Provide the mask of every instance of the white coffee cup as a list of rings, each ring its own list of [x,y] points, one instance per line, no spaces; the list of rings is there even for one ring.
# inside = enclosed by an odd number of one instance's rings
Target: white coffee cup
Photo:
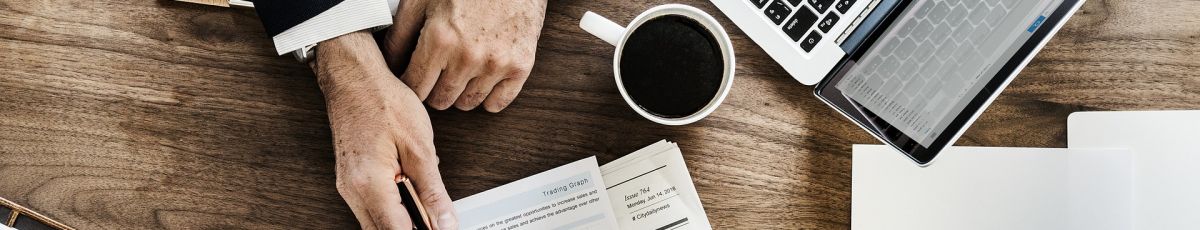
[[[664,125],[683,125],[695,122],[711,114],[722,102],[730,90],[734,78],[735,62],[734,52],[730,39],[721,25],[710,15],[699,9],[690,6],[678,4],[667,4],[654,7],[640,14],[627,27],[623,27],[616,23],[590,11],[586,12],[580,22],[580,27],[586,31],[616,47],[613,63],[613,72],[617,86],[623,98],[632,109],[645,118]],[[622,82],[620,63],[625,42],[634,31],[645,22],[660,17],[669,15],[682,16],[696,21],[708,31],[717,42],[723,58],[724,70],[722,81],[717,93],[702,109],[687,116],[675,118],[661,117],[647,111],[630,97]]]

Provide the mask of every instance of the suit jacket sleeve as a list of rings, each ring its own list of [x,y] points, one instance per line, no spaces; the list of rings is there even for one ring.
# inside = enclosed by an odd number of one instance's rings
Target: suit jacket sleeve
[[[267,33],[271,37],[279,55],[294,51],[313,44],[352,32],[372,28],[377,28],[390,25],[392,21],[392,13],[399,0],[254,0],[255,9]]]

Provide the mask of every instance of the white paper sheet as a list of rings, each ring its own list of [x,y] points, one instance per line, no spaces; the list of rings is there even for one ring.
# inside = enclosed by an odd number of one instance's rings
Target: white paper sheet
[[[462,229],[475,230],[526,229],[711,229],[678,145],[663,140],[599,167],[594,156],[498,187],[454,202]]]
[[[1130,229],[1131,164],[1129,151],[1116,149],[1090,149],[1086,150],[1035,148],[950,147],[943,151],[937,162],[925,168],[919,167],[889,147],[880,145],[854,145],[853,150],[852,197],[851,226],[855,229]]]
[[[461,229],[468,230],[533,229],[614,229],[618,227],[595,157],[590,157],[513,182],[454,202],[458,215]]]
[[[711,228],[689,174],[680,150],[676,144],[663,140],[604,165],[600,167],[617,220],[622,229],[711,229]]]
[[[1133,152],[1134,160],[1133,221],[1136,229],[1200,229],[1200,133],[1200,111],[1137,111],[1135,112],[1085,112],[1073,113],[1068,120],[1068,146],[1073,149],[1096,148],[1130,148]]]

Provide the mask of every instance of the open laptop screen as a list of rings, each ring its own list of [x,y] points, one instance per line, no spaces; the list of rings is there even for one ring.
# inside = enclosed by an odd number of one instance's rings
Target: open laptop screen
[[[973,1],[925,1],[914,1],[876,44],[859,61],[835,87],[892,126],[924,146],[928,146],[945,131],[950,123],[1000,70],[1003,65],[1030,37],[1040,23],[1061,1],[1021,1],[1009,0]]]
[[[926,165],[944,148],[953,142],[1016,74],[1020,69],[1081,4],[1081,0],[1041,0],[1037,1],[999,0],[965,1],[955,0],[879,0],[879,5],[847,39],[842,48],[848,54],[816,88],[816,95],[824,101],[880,139],[904,153],[920,165]]]

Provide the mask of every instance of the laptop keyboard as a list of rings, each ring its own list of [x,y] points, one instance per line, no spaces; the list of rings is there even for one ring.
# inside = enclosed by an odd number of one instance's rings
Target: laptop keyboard
[[[810,52],[843,16],[858,0],[749,0],[753,5],[762,10],[763,14],[780,29],[794,42],[799,42],[800,47],[806,52]]]
[[[1007,15],[1011,7],[997,0],[990,0],[995,5],[989,5],[988,1],[946,1],[932,1],[917,8],[913,16],[916,20],[901,26],[895,35],[880,48],[883,60],[870,63],[863,70],[880,77],[871,78],[867,84],[876,85],[878,89],[884,89],[883,95],[894,96],[902,104],[917,100],[931,99],[935,100],[951,96],[957,96],[966,92],[950,92],[946,90],[954,89],[961,91],[968,89],[965,84],[977,82],[979,73],[961,73],[965,69],[979,69],[988,64],[983,61],[992,60],[991,55],[978,52],[980,46],[999,46],[1000,39],[989,39],[1001,20]],[[968,15],[984,15],[977,17],[968,17]],[[950,79],[956,77],[962,79]]]
[[[929,141],[925,139],[940,135],[938,122],[954,109],[944,105],[965,96],[981,82],[986,82],[981,73],[1005,50],[996,47],[1008,47],[1015,37],[1011,36],[1012,28],[1020,28],[1025,22],[1023,15],[1012,15],[1013,11],[1029,12],[1037,3],[1014,0],[927,0],[911,13],[904,23],[878,42],[866,59],[860,60],[859,64],[838,87],[849,95],[863,95],[854,99],[859,102],[872,105],[874,111],[894,111],[887,122],[909,129],[904,131],[924,144]]]

